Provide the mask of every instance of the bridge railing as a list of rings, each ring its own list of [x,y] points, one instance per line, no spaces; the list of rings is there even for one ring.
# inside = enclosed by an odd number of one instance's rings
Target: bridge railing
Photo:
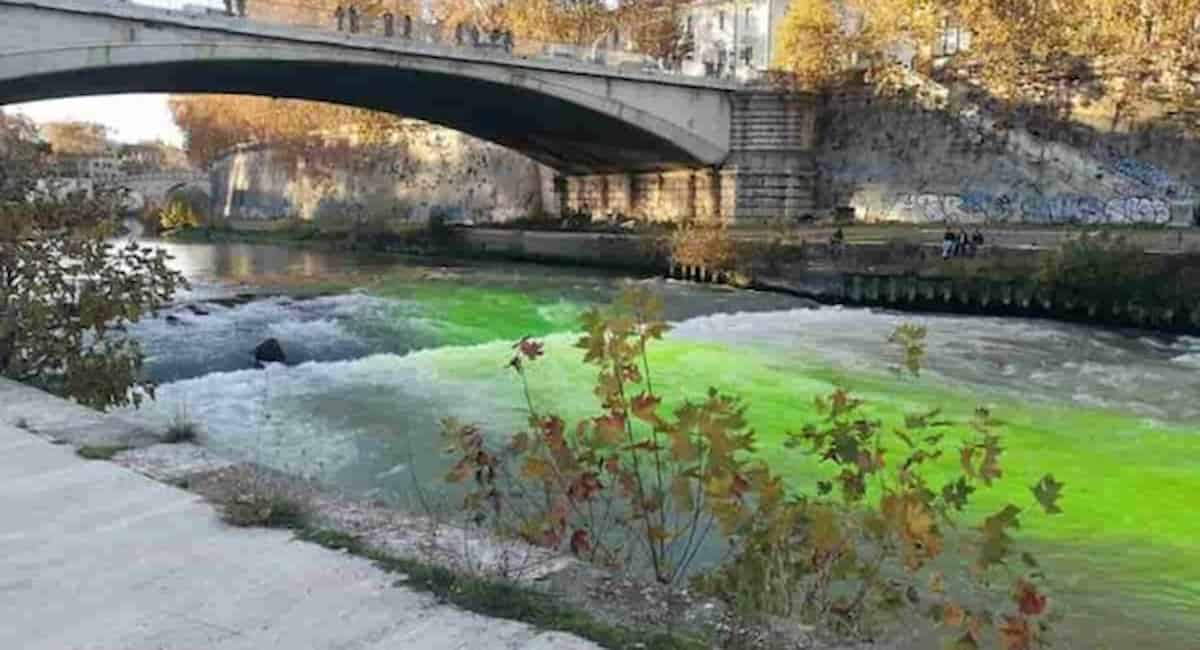
[[[733,81],[735,77],[727,70],[715,70],[699,64],[685,65],[680,61],[668,62],[646,54],[607,46],[608,39],[602,37],[589,45],[552,42],[513,37],[511,33],[487,30],[467,24],[449,25],[426,21],[415,15],[359,10],[353,2],[338,3],[307,0],[131,0],[131,3],[193,16],[213,17],[230,20],[279,25],[342,33],[348,38],[377,39],[414,42],[509,55],[520,58],[571,63],[606,68],[620,72]],[[364,0],[364,4],[379,4]]]

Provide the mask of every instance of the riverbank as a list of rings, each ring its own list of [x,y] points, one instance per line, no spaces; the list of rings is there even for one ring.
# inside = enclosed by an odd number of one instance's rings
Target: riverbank
[[[24,547],[37,549],[36,558],[10,554],[0,561],[0,572],[9,577],[41,576],[41,566],[70,566],[53,582],[29,579],[35,593],[19,592],[23,608],[42,601],[57,616],[93,622],[59,630],[46,615],[0,629],[0,642],[12,647],[53,649],[83,642],[139,647],[195,642],[214,649],[287,645],[330,649],[366,637],[385,640],[379,647],[418,650],[452,642],[458,647],[503,647],[515,650],[704,650],[728,625],[718,604],[623,573],[603,570],[565,556],[457,524],[455,512],[406,513],[314,481],[228,458],[189,441],[163,442],[165,433],[118,415],[99,413],[28,386],[0,378],[0,471],[5,520]],[[224,504],[269,493],[274,501],[300,504],[304,518],[282,530],[237,528],[221,523]],[[810,627],[772,624],[745,637],[758,639],[746,648],[806,647],[815,650],[883,650],[893,645],[817,641]],[[88,594],[98,593],[124,608],[140,602],[138,620],[116,623]],[[101,567],[62,556],[85,544],[110,549]],[[50,536],[64,511],[76,521],[96,522]],[[118,575],[113,571],[137,564],[137,571]],[[146,597],[147,580],[158,587]],[[429,617],[439,620],[435,627],[422,623]]]
[[[0,562],[0,573],[30,588],[0,593],[0,601],[19,598],[7,611],[40,611],[43,615],[8,623],[0,632],[3,647],[55,649],[85,643],[107,647],[142,647],[196,643],[213,649],[237,646],[329,648],[367,637],[388,641],[379,647],[421,649],[452,642],[465,647],[506,647],[521,650],[593,650],[639,646],[659,650],[700,650],[703,642],[669,635],[661,607],[667,602],[659,591],[644,591],[629,581],[592,572],[570,559],[514,543],[496,541],[437,520],[385,508],[306,481],[228,459],[191,443],[162,444],[159,433],[117,416],[97,413],[29,387],[0,379],[0,470],[6,529],[31,553],[8,553]],[[211,506],[188,495],[197,494],[217,505],[266,488],[306,504],[308,523],[292,531],[236,529],[220,523]],[[137,620],[113,619],[89,593],[128,609],[139,602]],[[81,545],[108,549],[101,565],[62,555]],[[54,617],[84,621],[65,630],[51,622]],[[70,530],[54,534],[63,516],[74,522]],[[43,568],[68,566],[46,581]],[[687,615],[695,617],[708,610],[693,606]],[[701,620],[681,627],[698,632]],[[430,617],[441,621],[434,627],[421,622]],[[84,460],[106,458],[114,464]]]
[[[1156,276],[1136,277],[1120,269],[1089,281],[1087,269],[1064,272],[1079,279],[1049,284],[1043,268],[1063,247],[1044,248],[1036,242],[1079,241],[1067,238],[1081,231],[1024,228],[990,232],[988,242],[973,256],[943,260],[940,253],[941,229],[899,228],[892,226],[857,226],[845,229],[845,245],[834,248],[827,242],[832,230],[813,227],[779,231],[734,230],[730,232],[738,269],[726,272],[672,264],[667,235],[656,231],[638,232],[465,227],[419,229],[370,237],[320,231],[311,227],[281,222],[242,229],[179,232],[176,241],[213,241],[268,242],[330,250],[361,250],[441,259],[452,265],[456,258],[528,262],[661,275],[683,280],[726,283],[736,287],[781,292],[830,304],[873,306],[916,312],[1029,317],[1200,335],[1200,287],[1191,279],[1200,269],[1200,233],[1156,229],[1105,229],[1104,233],[1118,232],[1130,251],[1145,246],[1176,247],[1164,253],[1146,252],[1143,257],[1164,268]],[[1126,258],[1120,264],[1137,267],[1143,263]]]

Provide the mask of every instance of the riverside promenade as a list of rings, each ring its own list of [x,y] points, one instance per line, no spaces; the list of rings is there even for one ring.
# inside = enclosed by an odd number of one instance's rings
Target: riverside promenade
[[[222,523],[211,505],[198,496],[106,461],[87,461],[75,455],[75,444],[125,444],[147,436],[120,421],[11,382],[0,380],[0,648],[28,650],[199,650],[422,649],[596,650],[597,646],[568,635],[540,631],[524,624],[479,616],[437,602],[433,597],[396,584],[399,576],[379,570],[368,561],[294,539],[289,531],[233,528]]]

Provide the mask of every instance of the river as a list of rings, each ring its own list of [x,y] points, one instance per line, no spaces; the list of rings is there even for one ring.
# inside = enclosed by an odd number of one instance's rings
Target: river
[[[838,384],[854,390],[887,416],[937,404],[962,417],[984,404],[1004,421],[1008,486],[992,499],[1029,503],[1028,485],[1048,471],[1066,484],[1060,517],[1027,516],[1022,527],[1050,568],[1052,595],[1066,605],[1060,647],[1198,649],[1200,640],[1200,340],[1030,320],[905,314],[814,305],[786,296],[530,265],[469,263],[440,266],[425,261],[243,244],[164,244],[193,284],[167,313],[132,329],[148,356],[147,373],[160,384],[156,400],[132,414],[158,426],[180,416],[199,423],[203,445],[409,508],[414,479],[436,496],[445,461],[439,454],[438,421],[450,415],[501,434],[516,431],[523,419],[521,391],[506,367],[511,342],[527,334],[545,338],[548,355],[531,368],[531,385],[538,404],[577,416],[593,412],[589,372],[572,346],[578,317],[588,306],[609,301],[627,283],[639,283],[662,295],[673,330],[652,358],[656,383],[670,392],[700,397],[709,384],[744,395],[767,458],[800,486],[811,485],[813,466],[782,447],[782,434],[811,420],[811,399]],[[927,369],[919,379],[897,379],[889,370],[899,355],[884,342],[889,332],[904,321],[929,328]],[[346,274],[375,280],[369,290],[347,290],[315,296],[277,287],[319,286]],[[250,350],[267,336],[280,339],[290,363],[255,370]]]

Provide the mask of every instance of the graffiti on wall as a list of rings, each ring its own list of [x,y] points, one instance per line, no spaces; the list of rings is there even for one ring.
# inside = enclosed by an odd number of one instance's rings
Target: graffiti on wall
[[[903,195],[894,207],[891,216],[904,221],[972,223],[993,222],[1021,222],[1043,224],[1166,224],[1171,220],[1170,205],[1165,199],[1140,196],[1103,199],[1092,196],[1071,195],[1035,196],[1022,199],[1006,194],[995,194],[979,191],[970,191],[959,194],[928,193]]]
[[[1187,199],[1193,197],[1195,189],[1188,181],[1173,176],[1166,170],[1146,160],[1121,155],[1110,148],[1097,148],[1093,150],[1093,155],[1102,160],[1107,168],[1129,182],[1128,194],[1139,193],[1146,193],[1173,199]]]

